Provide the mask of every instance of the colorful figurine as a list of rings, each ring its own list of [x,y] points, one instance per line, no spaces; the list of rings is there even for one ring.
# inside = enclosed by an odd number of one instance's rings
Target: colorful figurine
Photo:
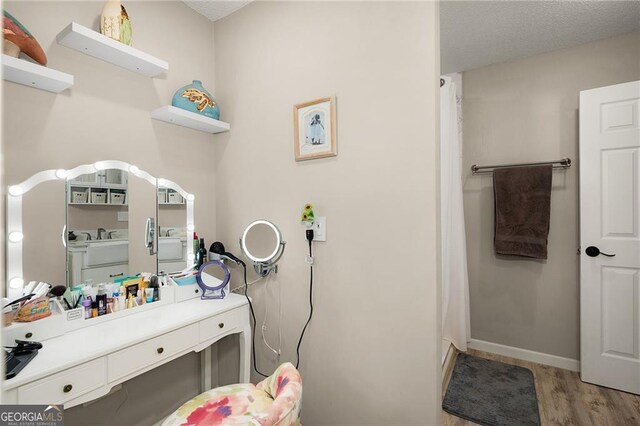
[[[18,57],[19,53],[23,53],[42,65],[47,65],[47,58],[44,51],[38,42],[28,30],[15,18],[3,8],[3,32],[4,40],[3,53],[11,56]]]

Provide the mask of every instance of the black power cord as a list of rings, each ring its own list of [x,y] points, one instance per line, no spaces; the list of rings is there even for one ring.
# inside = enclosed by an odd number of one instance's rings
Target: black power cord
[[[247,269],[246,265],[242,260],[235,258],[235,262],[241,264],[243,268],[244,294],[249,304],[251,316],[253,321],[252,340],[252,353],[254,370],[260,375],[264,377],[269,377],[257,369],[257,361],[255,349],[255,329],[257,324],[252,302],[248,295],[248,290]],[[310,267],[309,302],[310,308],[309,316],[304,326],[299,339],[296,350],[297,358],[295,367],[298,368],[300,361],[300,349],[304,334],[312,318],[313,312],[313,265],[311,262]],[[309,256],[312,260],[312,243],[314,236],[313,230],[306,230],[306,237],[309,247]]]
[[[244,281],[244,294],[249,304],[251,316],[253,321],[253,327],[251,339],[252,341],[252,346],[253,366],[255,371],[260,375],[266,378],[269,377],[257,369],[257,361],[255,347],[255,329],[257,324],[255,315],[253,307],[251,300],[248,295],[247,268],[245,263],[240,260],[240,264],[243,266],[244,274],[243,273]]]
[[[313,230],[306,230],[306,238],[308,242],[309,248],[309,256],[311,260],[310,267],[309,299],[310,311],[308,319],[304,326],[300,336],[298,344],[296,349],[297,359],[295,367],[298,369],[300,360],[300,348],[302,341],[304,335],[308,325],[312,319],[313,311],[313,268],[312,247],[312,243],[314,236]]]

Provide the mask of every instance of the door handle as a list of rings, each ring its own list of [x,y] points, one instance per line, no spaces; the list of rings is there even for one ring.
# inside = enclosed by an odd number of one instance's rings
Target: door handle
[[[592,257],[596,257],[601,254],[608,257],[613,257],[616,255],[614,254],[607,254],[600,251],[597,247],[593,246],[590,246],[586,248],[585,252],[588,256]]]

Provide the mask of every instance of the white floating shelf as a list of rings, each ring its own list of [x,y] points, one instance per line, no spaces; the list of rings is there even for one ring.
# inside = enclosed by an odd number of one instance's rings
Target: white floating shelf
[[[74,85],[74,80],[73,76],[32,62],[3,54],[2,57],[2,67],[3,79],[9,81],[31,87],[55,93],[59,93]]]
[[[56,37],[58,43],[62,45],[137,73],[150,77],[154,77],[160,75],[168,70],[168,63],[152,56],[146,53],[126,45],[83,26],[77,23],[72,22],[63,30]]]
[[[186,127],[205,132],[214,134],[229,131],[230,129],[230,124],[172,106],[163,106],[151,112],[151,117],[158,120],[181,126]]]

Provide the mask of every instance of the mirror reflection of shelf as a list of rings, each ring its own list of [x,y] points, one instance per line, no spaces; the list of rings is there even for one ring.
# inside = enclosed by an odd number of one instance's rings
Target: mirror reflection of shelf
[[[111,188],[84,186],[80,186],[70,185],[69,190],[69,205],[89,205],[112,206],[124,206],[128,205],[126,193],[126,189],[115,188]]]
[[[127,173],[117,169],[109,169],[93,173],[82,175],[75,179],[71,180],[67,183],[68,199],[68,205],[80,205],[123,206],[128,204],[127,195],[127,187],[128,177]]]
[[[74,82],[74,76],[69,74],[22,59],[13,57],[3,54],[2,57],[2,78],[8,81],[35,88],[55,93],[59,93],[73,86]]]
[[[56,38],[58,43],[75,50],[129,70],[150,77],[155,77],[164,73],[168,70],[168,63],[151,55],[112,39],[72,21],[65,29],[60,32]]]
[[[172,189],[168,188],[158,188],[158,205],[185,205],[185,199],[176,191]]]

